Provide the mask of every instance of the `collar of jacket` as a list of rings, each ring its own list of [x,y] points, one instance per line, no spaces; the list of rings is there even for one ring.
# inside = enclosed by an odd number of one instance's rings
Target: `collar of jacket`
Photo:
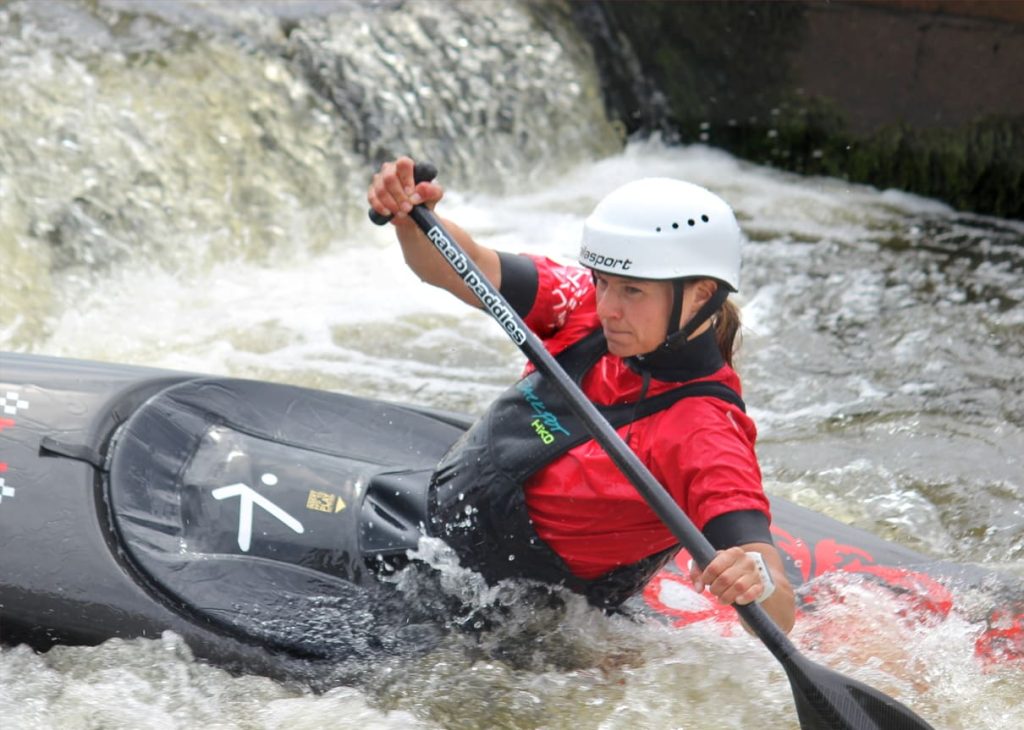
[[[672,350],[661,348],[649,354],[625,358],[624,361],[631,370],[642,376],[646,371],[655,379],[667,382],[684,382],[712,375],[720,369],[725,363],[717,344],[713,327],[696,337],[687,341],[681,346]]]

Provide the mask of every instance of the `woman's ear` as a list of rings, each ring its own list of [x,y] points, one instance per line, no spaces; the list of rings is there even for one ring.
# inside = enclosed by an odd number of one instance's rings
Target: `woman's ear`
[[[697,307],[703,306],[712,296],[716,292],[719,285],[716,280],[709,278],[704,278],[697,280],[694,284],[694,301]]]

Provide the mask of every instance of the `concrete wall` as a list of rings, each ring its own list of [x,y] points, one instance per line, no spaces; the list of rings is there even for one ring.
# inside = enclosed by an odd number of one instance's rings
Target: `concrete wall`
[[[1024,219],[1024,2],[973,2],[913,0],[766,2],[617,2],[594,0],[570,4],[577,25],[592,43],[605,86],[610,113],[621,120],[630,132],[658,131],[681,142],[701,141],[727,149],[745,158],[805,173],[833,175],[882,187],[895,187],[946,200],[958,208]]]
[[[886,125],[901,122],[916,128],[957,128],[986,115],[1024,115],[1024,25],[985,18],[903,11],[901,5],[850,3],[835,5],[808,4],[805,36],[791,58],[792,81],[807,93],[833,100],[846,114],[854,133],[873,133]],[[1024,7],[1024,3],[1005,3],[1009,8]]]

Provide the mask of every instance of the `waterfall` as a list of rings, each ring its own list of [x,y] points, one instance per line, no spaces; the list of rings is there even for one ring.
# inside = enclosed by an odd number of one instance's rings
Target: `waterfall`
[[[52,316],[106,271],[122,262],[147,260],[184,277],[222,262],[278,260],[322,252],[365,221],[365,185],[381,160],[404,153],[437,162],[442,182],[491,190],[524,188],[546,173],[621,149],[621,134],[607,121],[589,48],[574,34],[566,11],[559,4],[494,2],[300,3],[110,2],[12,2],[0,8],[0,93],[6,101],[0,125],[0,254],[7,263],[7,285],[0,296],[0,327],[10,347],[31,343]]]

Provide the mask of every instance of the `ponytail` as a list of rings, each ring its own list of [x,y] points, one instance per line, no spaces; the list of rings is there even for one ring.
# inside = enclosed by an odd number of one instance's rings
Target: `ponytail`
[[[730,299],[726,299],[717,313],[714,320],[714,326],[717,345],[725,362],[731,367],[733,366],[733,357],[740,344],[739,334],[741,322],[739,309]]]

